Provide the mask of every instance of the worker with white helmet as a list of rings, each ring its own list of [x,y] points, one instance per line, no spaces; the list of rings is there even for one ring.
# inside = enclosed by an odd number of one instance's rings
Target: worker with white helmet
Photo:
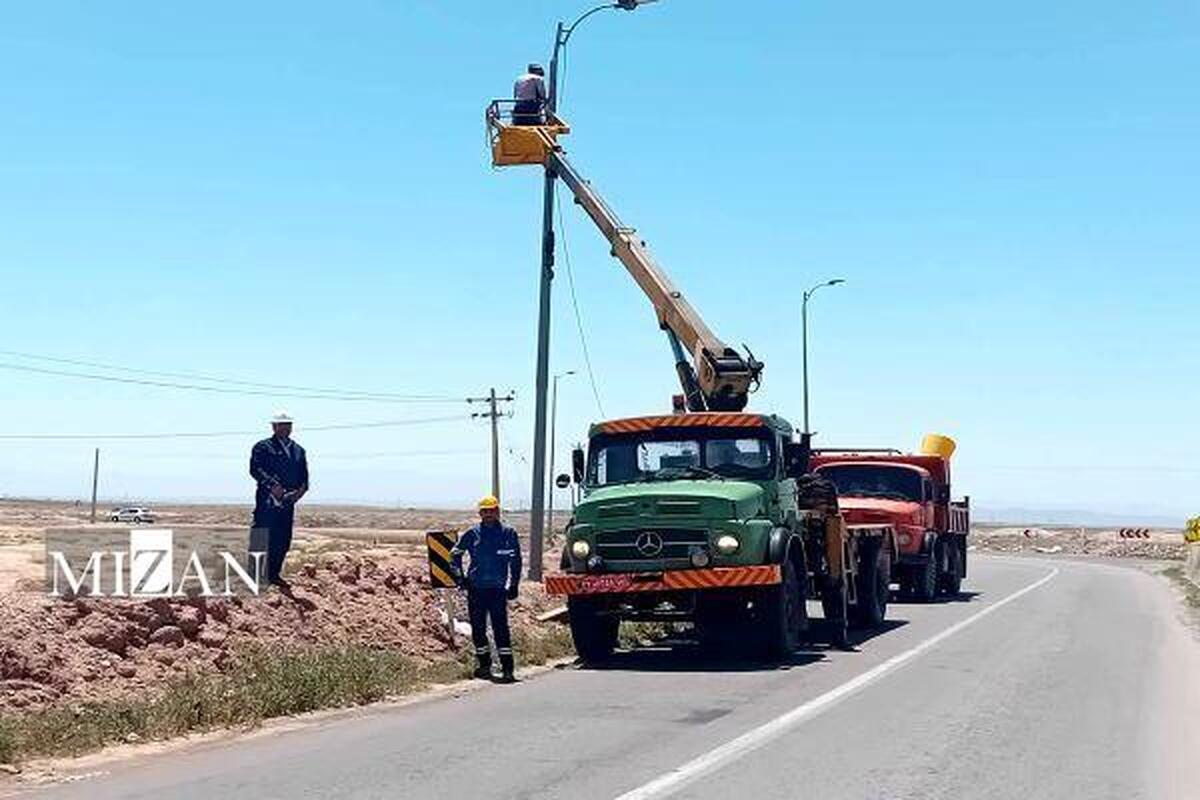
[[[309,489],[309,475],[305,450],[291,438],[293,419],[286,411],[279,411],[270,419],[273,435],[256,443],[252,450],[250,461],[250,475],[257,482],[253,527],[268,530],[267,581],[286,589],[288,584],[281,577],[283,565],[291,544],[293,530],[295,505]]]
[[[451,552],[451,567],[456,581],[467,589],[469,615],[477,665],[474,673],[476,678],[492,679],[491,654],[487,636],[487,623],[489,618],[502,671],[501,682],[514,682],[514,659],[506,603],[517,598],[522,565],[521,550],[517,534],[513,529],[501,523],[499,500],[490,494],[478,502],[480,523],[463,534]],[[464,575],[462,563],[464,553],[470,556],[469,568]]]

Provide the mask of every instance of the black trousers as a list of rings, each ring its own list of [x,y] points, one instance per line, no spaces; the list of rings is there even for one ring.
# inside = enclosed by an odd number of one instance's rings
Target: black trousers
[[[486,623],[490,619],[497,651],[502,660],[512,657],[511,635],[508,618],[506,590],[502,588],[497,589],[485,588],[473,588],[468,591],[468,609],[475,652],[478,657],[490,657]]]
[[[267,528],[269,532],[266,569],[266,576],[269,582],[274,583],[279,580],[285,559],[292,543],[294,519],[294,506],[286,506],[278,508],[270,507],[254,510],[254,527],[259,528]]]
[[[514,105],[512,117],[512,121],[514,125],[523,126],[538,126],[543,124],[542,105],[539,101],[517,101]]]

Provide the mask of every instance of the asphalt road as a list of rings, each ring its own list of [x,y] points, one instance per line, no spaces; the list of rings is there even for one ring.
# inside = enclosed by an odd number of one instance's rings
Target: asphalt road
[[[965,600],[929,605],[894,603],[887,629],[859,642],[857,653],[807,649],[786,666],[708,661],[687,646],[625,653],[603,670],[558,669],[509,687],[497,686],[398,708],[371,710],[288,730],[119,763],[72,783],[30,791],[35,798],[436,798],[799,798],[1059,798],[1200,798],[1200,713],[1197,647],[1164,580],[1136,569],[1099,563],[982,557],[974,559]]]

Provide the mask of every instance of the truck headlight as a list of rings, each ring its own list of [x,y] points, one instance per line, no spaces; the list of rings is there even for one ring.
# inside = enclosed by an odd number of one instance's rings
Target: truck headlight
[[[576,540],[571,546],[572,555],[579,560],[585,560],[591,552],[589,543],[584,540]]]
[[[740,545],[739,541],[735,536],[728,534],[723,534],[716,539],[715,546],[719,553],[723,555],[730,555],[737,551]]]

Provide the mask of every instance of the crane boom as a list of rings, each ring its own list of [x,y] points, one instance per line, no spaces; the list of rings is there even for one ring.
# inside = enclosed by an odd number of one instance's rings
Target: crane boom
[[[654,307],[660,327],[665,331],[675,357],[677,371],[689,411],[740,411],[746,406],[749,394],[758,384],[763,366],[748,350],[745,357],[719,339],[655,260],[634,228],[624,225],[616,214],[567,159],[556,139],[571,129],[552,114],[542,126],[515,126],[505,120],[502,108],[507,101],[493,101],[486,115],[495,166],[539,163],[566,184],[577,202],[609,242],[612,255],[620,261]]]
[[[634,228],[624,225],[595,189],[579,173],[560,150],[548,152],[547,165],[566,185],[611,246],[611,254],[619,260],[654,306],[660,327],[668,332],[689,410],[736,411],[745,407],[749,393],[758,380],[763,365],[751,356],[744,356],[720,340],[656,261]],[[684,351],[691,355],[692,365],[681,357]]]

